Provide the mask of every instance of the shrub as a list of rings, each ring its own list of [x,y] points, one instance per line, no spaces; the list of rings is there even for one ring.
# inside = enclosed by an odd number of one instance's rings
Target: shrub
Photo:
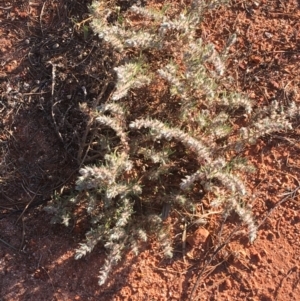
[[[143,204],[168,205],[184,212],[195,211],[197,200],[190,191],[196,191],[205,195],[211,207],[210,212],[227,216],[233,211],[237,213],[242,221],[248,228],[250,243],[253,243],[257,235],[257,228],[251,209],[251,203],[247,202],[248,190],[240,175],[252,170],[251,165],[240,159],[242,150],[248,145],[256,143],[258,138],[273,132],[291,129],[289,118],[296,114],[296,109],[293,105],[285,111],[276,101],[265,107],[259,108],[243,94],[226,89],[228,81],[226,74],[226,65],[231,46],[236,40],[236,36],[232,34],[223,50],[217,51],[214,45],[198,37],[197,31],[204,13],[225,1],[198,1],[194,0],[189,9],[179,12],[173,12],[164,7],[160,10],[154,10],[134,5],[127,11],[121,13],[116,2],[94,1],[90,8],[93,19],[91,26],[96,34],[119,55],[120,65],[114,69],[116,76],[115,89],[110,99],[92,113],[99,132],[109,128],[113,132],[105,131],[107,138],[104,156],[93,165],[82,166],[75,188],[83,193],[71,200],[76,203],[85,201],[87,212],[91,217],[92,228],[86,235],[86,241],[80,245],[76,252],[76,259],[80,258],[93,250],[97,243],[102,241],[108,253],[107,258],[99,276],[99,285],[104,283],[113,265],[120,260],[124,249],[129,247],[137,253],[139,241],[146,241],[149,228],[155,231],[167,258],[172,256],[172,239],[163,221],[165,217],[154,210],[138,215],[134,213],[134,205],[137,200]],[[150,85],[161,82],[168,85],[171,98],[177,103],[179,108],[170,120],[160,120],[142,114],[133,121],[126,103],[134,89],[136,96]],[[182,165],[182,161],[193,162],[193,167]],[[239,126],[237,120],[244,116],[243,126]],[[167,188],[163,188],[172,180],[175,184]],[[63,212],[57,204],[56,212]],[[64,210],[62,218],[66,219]]]

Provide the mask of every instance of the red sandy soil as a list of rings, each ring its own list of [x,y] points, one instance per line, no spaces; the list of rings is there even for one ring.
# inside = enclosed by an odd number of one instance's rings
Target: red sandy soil
[[[74,259],[75,250],[88,228],[79,209],[78,218],[70,227],[50,224],[51,216],[43,210],[43,205],[28,208],[21,216],[24,205],[31,203],[41,204],[50,199],[54,190],[63,189],[76,178],[76,133],[68,140],[69,149],[65,149],[51,121],[51,109],[42,92],[51,90],[51,67],[46,61],[55,60],[66,63],[56,81],[66,83],[60,85],[60,93],[75,102],[77,97],[83,97],[82,86],[96,96],[99,92],[99,70],[103,68],[99,59],[101,52],[97,47],[98,39],[90,33],[87,38],[73,23],[88,18],[86,1],[29,1],[17,0],[0,2],[0,141],[1,145],[0,194],[0,301],[43,300],[173,300],[189,300],[191,293],[195,287],[194,300],[215,300],[296,301],[300,299],[300,202],[299,198],[300,160],[300,135],[299,120],[295,122],[295,131],[266,137],[244,153],[258,170],[245,180],[252,193],[254,210],[258,224],[270,213],[258,232],[258,239],[250,246],[245,235],[228,242],[214,257],[209,244],[202,244],[201,229],[192,229],[188,239],[188,257],[183,259],[179,243],[174,258],[170,260],[163,259],[161,251],[153,237],[144,245],[138,257],[128,253],[120,264],[115,268],[106,284],[99,288],[97,275],[105,259],[105,249],[100,245],[89,255],[79,260]],[[236,90],[245,92],[262,105],[276,99],[284,104],[291,100],[299,103],[300,71],[300,2],[295,0],[258,0],[254,1],[233,1],[232,6],[216,10],[206,15],[201,28],[203,37],[222,48],[229,34],[237,33],[238,39],[232,52],[228,75],[233,77]],[[60,132],[63,138],[67,138],[82,116],[74,110],[69,118],[65,113],[68,130]],[[60,104],[55,116],[67,111],[72,101]],[[173,212],[167,221],[172,225],[179,217]],[[217,238],[210,231],[213,227],[214,220],[207,227],[212,240]],[[291,191],[286,199],[284,193]]]

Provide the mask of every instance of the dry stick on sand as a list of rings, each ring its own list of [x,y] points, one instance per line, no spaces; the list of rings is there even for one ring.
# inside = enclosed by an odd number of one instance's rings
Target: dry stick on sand
[[[51,94],[51,115],[52,121],[54,125],[56,133],[59,139],[62,143],[64,146],[64,140],[60,132],[59,133],[59,128],[55,119],[54,108],[54,106],[58,103],[54,103],[54,92],[55,88],[56,70],[56,66],[58,66],[51,61],[47,62],[52,65],[52,77]]]
[[[39,187],[36,193],[34,193],[33,197],[31,199],[27,204],[18,218],[15,223],[16,225],[20,219],[21,219],[25,212],[33,201],[34,201],[35,197],[37,196],[40,189],[40,187]]]
[[[205,270],[209,265],[218,253],[228,244],[230,240],[234,235],[238,233],[238,228],[239,230],[240,226],[237,226],[231,233],[224,243],[219,246],[213,253],[209,259],[207,261],[201,270],[198,276],[195,284],[190,295],[189,301],[196,300],[198,300],[193,298],[193,297],[200,283],[201,278],[205,271]],[[266,220],[277,207],[290,199],[295,203],[300,206],[300,202],[295,201],[294,198],[296,197],[297,193],[300,189],[300,185],[290,192],[287,192],[283,194],[284,198],[275,205],[268,213],[265,217],[256,228],[258,229],[264,224]]]
[[[280,283],[275,292],[275,301],[279,300],[278,299],[279,293],[281,289],[286,278],[293,272],[297,272],[297,266],[295,266],[291,268],[287,273],[281,280]]]
[[[276,208],[285,202],[289,200],[290,200],[298,205],[300,205],[300,202],[298,202],[295,200],[294,199],[297,195],[297,193],[300,189],[300,185],[293,190],[289,192],[282,194],[282,196],[285,196],[282,200],[277,203],[268,213],[265,217],[260,223],[257,228],[258,229],[264,224],[266,220]]]
[[[189,301],[191,301],[199,299],[200,298],[194,299],[194,297],[193,297],[200,283],[201,278],[204,273],[206,269],[211,263],[216,256],[230,241],[233,236],[239,233],[239,229],[241,228],[241,225],[238,225],[230,234],[226,240],[224,240],[226,241],[217,247],[217,248],[206,262],[202,268],[197,278],[196,282],[193,287],[189,298]]]
[[[19,250],[4,240],[0,238],[0,242],[1,242],[7,246],[8,247],[14,250],[15,251],[19,251]]]

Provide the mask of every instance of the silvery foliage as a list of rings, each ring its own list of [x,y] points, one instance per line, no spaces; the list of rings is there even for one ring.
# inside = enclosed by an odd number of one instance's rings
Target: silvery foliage
[[[169,141],[173,139],[183,143],[185,146],[193,151],[199,159],[209,163],[211,162],[210,152],[208,147],[203,143],[201,141],[194,138],[177,128],[171,128],[167,127],[164,123],[157,120],[145,119],[141,119],[130,123],[129,128],[132,129],[150,128],[152,130],[151,134],[156,138],[154,139],[159,139],[163,138]]]
[[[143,68],[139,62],[132,62],[126,64],[122,66],[117,67],[113,70],[115,70],[117,74],[117,79],[116,90],[113,95],[112,98],[114,100],[118,100],[126,96],[129,90],[133,88],[139,88],[150,83],[151,82],[151,78],[145,74],[145,72]]]
[[[100,127],[109,127],[115,131],[117,137],[119,137],[122,151],[109,153],[104,156],[104,162],[99,166],[84,166],[79,170],[80,175],[76,182],[76,189],[79,191],[87,191],[88,202],[87,211],[91,216],[94,226],[86,235],[86,242],[80,244],[76,251],[75,258],[79,259],[92,251],[99,241],[103,242],[108,254],[104,264],[100,271],[98,284],[102,285],[106,280],[112,267],[121,259],[124,248],[129,245],[134,252],[138,253],[138,246],[137,241],[147,241],[147,234],[140,228],[131,230],[130,238],[127,233],[127,229],[132,222],[133,206],[132,195],[140,195],[142,191],[141,187],[134,181],[128,181],[122,178],[123,174],[132,170],[133,164],[129,157],[128,150],[128,138],[125,131],[126,130],[124,109],[117,103],[102,104],[97,109],[95,120]]]
[[[197,217],[200,224],[207,219],[208,215],[222,213],[227,216],[232,211],[236,212],[248,228],[250,242],[253,243],[257,235],[257,228],[250,205],[244,204],[249,192],[239,176],[239,171],[246,171],[250,169],[240,162],[233,163],[232,152],[240,152],[248,143],[254,143],[259,137],[277,131],[291,129],[291,124],[288,118],[299,114],[299,109],[292,104],[287,113],[275,103],[268,107],[254,111],[252,101],[240,93],[225,91],[222,84],[226,70],[226,61],[230,47],[236,39],[235,35],[231,36],[222,52],[218,52],[213,44],[204,42],[201,38],[196,38],[196,32],[204,11],[225,2],[220,0],[208,1],[194,0],[190,9],[183,12],[177,17],[171,18],[160,11],[154,11],[143,7],[133,6],[129,12],[143,17],[152,25],[136,29],[118,22],[109,23],[108,18],[112,12],[112,8],[106,8],[106,1],[94,1],[91,8],[93,16],[92,26],[95,32],[116,51],[125,55],[124,63],[114,69],[117,79],[111,101],[97,108],[95,120],[100,128],[107,127],[112,128],[121,143],[105,156],[102,165],[82,166],[76,185],[77,190],[89,192],[89,204],[88,211],[95,219],[95,227],[86,234],[86,242],[80,245],[76,253],[77,260],[92,250],[100,240],[108,252],[107,258],[99,276],[99,285],[104,284],[112,268],[121,258],[122,251],[129,245],[136,254],[139,240],[146,241],[148,235],[141,227],[132,227],[133,211],[133,202],[132,195],[143,195],[142,188],[134,177],[134,161],[137,154],[165,168],[170,164],[169,151],[158,151],[153,148],[144,146],[136,147],[134,138],[129,138],[128,133],[141,131],[142,128],[149,129],[149,138],[155,141],[165,141],[165,146],[170,142],[180,143],[187,149],[187,155],[197,160],[198,166],[195,172],[184,177],[181,181],[178,194],[167,196],[172,204],[195,210],[194,202],[186,196],[196,182],[201,184],[205,192],[210,192],[210,196],[215,196],[209,200],[212,207],[217,207],[218,211],[211,211],[202,218]],[[128,124],[124,110],[119,104],[121,99],[128,97],[130,90],[148,85],[158,77],[168,83],[171,93],[181,104],[181,119],[175,127],[161,121],[142,116]],[[146,48],[158,51],[167,50],[171,42],[176,46],[176,55],[181,57],[184,68],[180,68],[174,59],[157,65],[162,67],[156,70],[150,69],[142,58],[126,59],[126,50],[130,48],[139,50],[139,56]],[[147,221],[155,228],[165,256],[172,257],[172,242],[166,228],[162,226],[162,219],[157,215],[149,215]],[[238,108],[248,120],[248,125],[237,130],[233,130],[230,124]],[[227,145],[221,145],[216,141],[220,138],[225,139]]]

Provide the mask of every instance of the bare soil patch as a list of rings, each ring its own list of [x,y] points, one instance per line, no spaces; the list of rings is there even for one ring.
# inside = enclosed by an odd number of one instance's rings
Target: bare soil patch
[[[217,222],[212,218],[207,228],[210,238],[202,246],[200,229],[192,228],[189,232],[187,258],[182,257],[180,229],[175,229],[175,257],[171,260],[164,260],[154,238],[147,243],[138,257],[128,253],[122,263],[114,270],[106,284],[99,288],[97,276],[105,257],[104,249],[100,246],[84,259],[74,261],[74,252],[89,226],[85,220],[85,213],[80,206],[77,210],[78,217],[69,228],[58,225],[50,225],[51,216],[43,211],[44,204],[53,197],[54,190],[62,194],[71,189],[86,150],[82,142],[89,119],[79,105],[85,103],[91,108],[108,97],[113,87],[114,78],[111,72],[115,59],[92,32],[83,27],[88,16],[87,1],[27,1],[19,0],[9,4],[0,4],[0,15],[0,211],[0,300],[188,300],[193,289],[200,300],[298,300],[300,293],[300,218],[299,213],[300,137],[299,120],[295,120],[295,131],[285,134],[280,133],[263,139],[256,145],[247,149],[243,155],[257,167],[257,172],[246,180],[254,200],[253,210],[259,223],[271,213],[261,226],[255,244],[250,246],[244,234],[239,236],[214,255],[211,246],[218,238],[215,232]],[[293,99],[299,106],[300,68],[300,4],[297,0],[279,1],[256,1],[233,1],[232,6],[212,11],[205,16],[199,35],[222,49],[230,34],[237,33],[238,39],[232,51],[227,77],[232,77],[232,88],[246,93],[263,105],[277,99],[283,106]],[[147,103],[132,96],[128,101],[128,107],[136,108],[134,115],[146,111],[162,119],[176,109],[172,103],[159,100],[169,98],[164,85],[150,87],[145,93]],[[174,225],[181,217],[173,211],[166,222]],[[230,228],[224,228],[224,238],[230,234]],[[237,222],[234,217],[228,222],[234,226]],[[152,5],[159,5],[159,1],[151,1]]]

